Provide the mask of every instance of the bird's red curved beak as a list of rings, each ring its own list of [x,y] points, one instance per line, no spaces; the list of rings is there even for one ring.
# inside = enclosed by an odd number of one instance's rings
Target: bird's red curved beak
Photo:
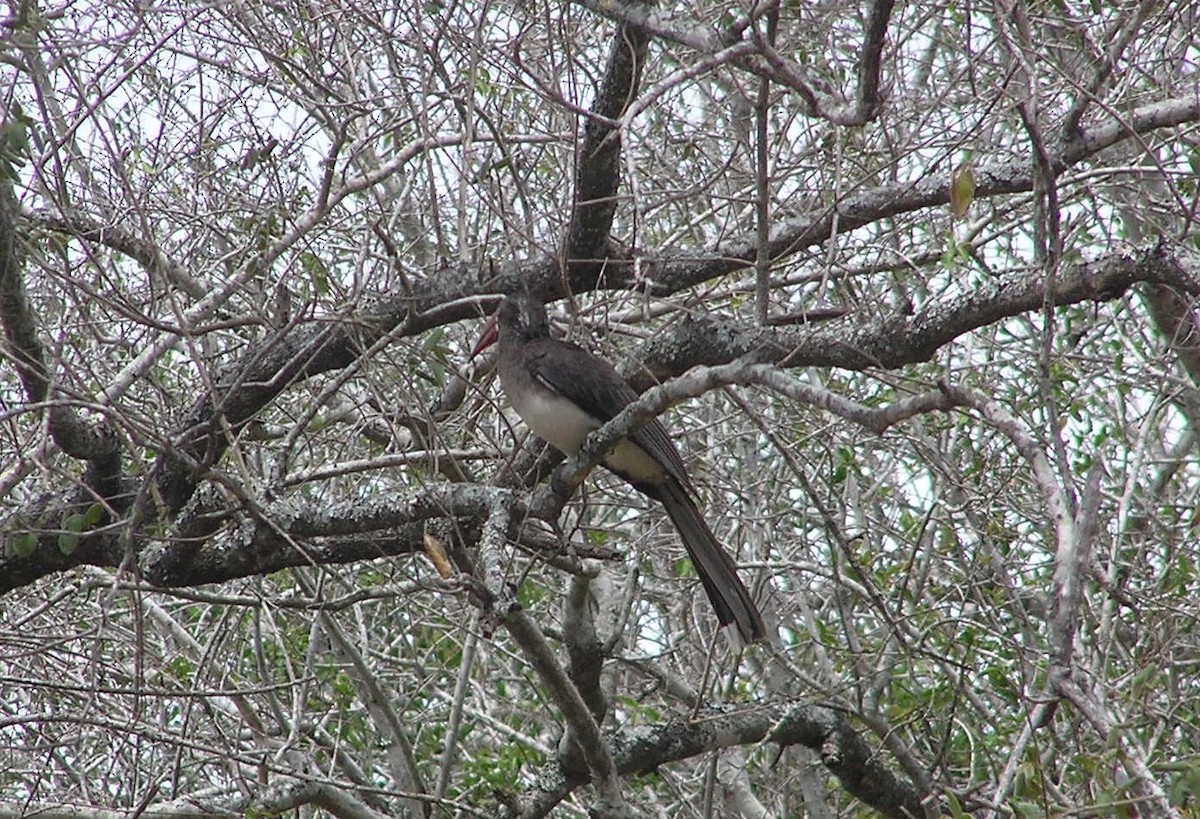
[[[497,341],[499,335],[497,317],[493,314],[486,322],[482,333],[474,347],[468,360],[472,360],[484,350]]]

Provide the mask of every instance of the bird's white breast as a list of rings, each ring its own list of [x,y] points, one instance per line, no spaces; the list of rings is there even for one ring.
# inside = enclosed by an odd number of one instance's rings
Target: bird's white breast
[[[567,455],[577,454],[588,434],[602,426],[599,421],[562,396],[551,392],[539,383],[535,389],[508,391],[513,407],[533,432]],[[627,439],[622,439],[604,459],[605,465],[627,478],[654,483],[662,482],[664,476],[663,467],[640,447]]]

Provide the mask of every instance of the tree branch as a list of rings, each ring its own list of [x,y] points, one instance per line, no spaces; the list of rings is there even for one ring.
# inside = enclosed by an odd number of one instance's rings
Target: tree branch
[[[57,399],[52,388],[53,377],[47,366],[36,319],[26,296],[17,228],[17,205],[10,183],[0,184],[0,322],[17,371],[30,403],[48,402],[49,432],[56,443],[67,455],[90,463],[88,484],[103,499],[113,499],[118,486],[117,479],[120,468],[120,451],[114,431],[102,420],[94,424],[86,421],[66,402]]]
[[[1016,277],[930,305],[915,315],[898,314],[881,320],[863,322],[851,317],[827,324],[793,328],[764,328],[749,332],[736,323],[708,318],[686,322],[645,344],[639,357],[645,364],[630,371],[630,381],[641,390],[698,364],[717,366],[748,355],[747,362],[789,367],[830,366],[854,369],[877,367],[895,368],[929,359],[939,349],[961,335],[1001,319],[1040,308],[1044,299],[1042,277]],[[303,532],[283,531],[306,540],[303,554],[271,527],[255,524],[237,531],[234,540],[209,543],[209,537],[232,520],[201,503],[180,518],[172,533],[178,540],[158,546],[142,558],[143,567],[157,583],[186,585],[223,580],[313,562],[345,562],[422,549],[421,522],[431,516],[459,517],[470,532],[486,514],[486,501],[473,498],[462,484],[437,501],[422,493],[400,502],[396,509],[422,510],[410,515],[398,510],[389,521],[370,521],[347,512],[347,527],[334,533],[314,526]],[[1182,293],[1200,293],[1200,264],[1182,249],[1160,245],[1133,256],[1117,255],[1063,269],[1054,282],[1054,304],[1116,299],[1136,282],[1166,285]],[[36,547],[28,554],[0,554],[0,592],[19,587],[43,575],[81,564],[116,565],[122,553],[116,531],[87,532],[73,554],[64,555],[57,545],[57,532],[39,529]],[[350,353],[351,331],[339,325],[317,343],[312,338],[314,328],[296,330],[280,342],[280,348],[255,356],[246,382],[268,375],[287,362],[301,378]],[[790,397],[812,402],[874,429],[887,420],[875,411],[864,415],[835,396],[803,395],[801,390]],[[257,411],[267,393],[278,394],[287,379],[275,379],[273,383],[253,382],[230,407],[243,419]],[[554,519],[570,492],[547,495],[544,491],[529,503],[541,518]],[[420,325],[457,307],[412,313],[402,328]],[[658,398],[664,403],[641,420],[688,396],[682,383]],[[731,384],[768,371],[706,375]],[[50,505],[26,515],[31,522],[62,515]],[[294,349],[308,343],[312,352],[307,366],[300,364]],[[586,475],[586,467],[575,466],[577,476]],[[178,542],[194,545],[177,550]]]
[[[935,410],[947,410],[962,404],[963,400],[940,390],[933,390],[903,399],[883,408],[868,407],[833,393],[790,378],[772,366],[736,361],[723,366],[698,367],[657,387],[648,390],[603,426],[588,436],[578,454],[566,459],[555,479],[529,504],[539,517],[548,517],[583,481],[591,470],[599,464],[617,442],[674,404],[726,386],[753,385],[764,387],[792,399],[824,409],[880,434],[892,425],[918,414]]]
[[[32,225],[46,230],[65,234],[115,250],[137,261],[152,277],[162,277],[198,301],[207,295],[207,289],[182,265],[172,259],[153,241],[136,236],[119,226],[103,224],[85,215],[62,215],[44,211],[38,211],[26,215]]]
[[[758,42],[753,52],[739,57],[734,64],[756,75],[779,83],[794,90],[804,99],[809,114],[841,125],[854,126],[865,123],[877,110],[876,94],[879,82],[880,54],[893,1],[880,0],[873,5],[865,38],[863,62],[860,66],[859,97],[853,104],[826,89],[823,83],[811,77],[808,71],[764,42]],[[619,22],[640,32],[683,45],[709,58],[728,48],[748,41],[743,39],[750,22],[743,14],[723,30],[715,30],[702,25],[671,18],[651,6],[619,0],[576,0],[580,5],[596,14]]]
[[[640,349],[637,364],[626,368],[629,380],[640,390],[697,365],[720,365],[746,355],[756,362],[788,367],[820,366],[859,370],[877,367],[891,369],[930,360],[944,345],[967,333],[1009,317],[1040,309],[1044,303],[1046,283],[1042,276],[1012,276],[999,279],[990,284],[928,304],[915,314],[900,311],[879,319],[866,319],[852,314],[837,320],[791,328],[749,329],[739,323],[707,316],[681,323],[673,333],[657,336]],[[1090,301],[1101,302],[1119,298],[1136,283],[1165,284],[1183,293],[1200,294],[1200,259],[1184,247],[1161,244],[1131,254],[1117,253],[1092,262],[1063,267],[1052,283],[1054,303],[1060,306]]]
[[[561,768],[571,777],[586,781],[589,774],[599,792],[602,804],[598,807],[606,816],[621,815],[627,811],[618,776],[620,772],[609,749],[609,744],[579,692],[555,657],[537,626],[523,611],[516,609],[505,620],[510,634],[518,645],[559,708],[568,726],[559,755]],[[571,761],[577,753],[586,764],[586,769],[576,770]]]
[[[604,256],[616,208],[620,178],[621,132],[614,124],[637,96],[649,39],[645,33],[629,25],[621,25],[613,35],[607,66],[591,109],[598,116],[585,119],[583,142],[577,155],[574,191],[575,200],[566,237],[565,252],[567,261],[599,259]]]
[[[859,67],[859,80],[855,116],[860,122],[865,123],[874,118],[880,103],[879,94],[882,54],[888,25],[894,6],[894,0],[873,0],[867,22],[862,58]]]
[[[924,816],[924,796],[881,762],[879,755],[851,727],[842,713],[831,708],[800,703],[785,703],[734,710],[709,709],[690,720],[675,720],[609,732],[616,770],[624,776],[650,773],[664,765],[731,747],[772,743],[785,746],[799,744],[817,751],[824,766],[839,779],[845,790],[886,817],[902,819]],[[527,799],[501,815],[524,819],[545,816],[549,795],[556,795],[559,802],[572,786],[560,770],[543,772]]]

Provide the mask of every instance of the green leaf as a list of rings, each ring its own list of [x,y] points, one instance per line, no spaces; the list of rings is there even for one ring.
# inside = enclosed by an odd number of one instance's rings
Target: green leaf
[[[20,557],[27,557],[31,555],[35,549],[37,544],[37,537],[35,533],[31,531],[21,531],[12,534],[9,541],[13,552]]]
[[[93,527],[100,522],[104,514],[104,508],[101,503],[97,502],[91,505],[85,512],[83,516],[84,522],[87,528]]]
[[[59,535],[57,542],[59,550],[65,555],[71,555],[78,545],[80,538],[79,534],[72,532],[64,532]]]
[[[182,655],[176,655],[164,665],[164,670],[175,679],[185,684],[191,684],[195,670],[195,666],[188,658]]]
[[[315,291],[319,295],[328,295],[330,290],[328,269],[318,255],[311,252],[305,251],[300,256],[302,270],[308,275]]]
[[[845,481],[854,462],[854,453],[850,448],[842,446],[836,450],[835,461],[835,465],[832,477],[834,483],[839,484]]]
[[[18,169],[24,166],[29,153],[29,135],[28,128],[31,122],[24,114],[19,105],[14,103],[7,118],[0,125],[0,177],[14,182],[18,181]]]
[[[609,532],[599,529],[587,529],[584,533],[586,541],[591,544],[597,546],[603,546],[609,541]]]
[[[965,814],[959,802],[953,793],[946,791],[944,794],[950,814],[953,819],[965,819]]]
[[[1028,819],[1040,819],[1046,815],[1041,806],[1035,803],[1026,801],[1015,801],[1012,803],[1016,815]]]

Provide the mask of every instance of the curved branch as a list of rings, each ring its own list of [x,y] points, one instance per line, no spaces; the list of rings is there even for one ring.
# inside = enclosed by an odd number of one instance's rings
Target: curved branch
[[[473,272],[456,266],[414,286],[411,296],[385,302],[355,326],[301,325],[290,327],[252,349],[221,383],[219,400],[202,396],[188,417],[189,436],[180,442],[185,459],[167,455],[160,465],[160,489],[171,510],[181,508],[197,484],[195,470],[186,465],[187,458],[204,465],[214,463],[228,443],[217,422],[222,419],[236,431],[293,381],[348,364],[361,348],[388,333],[397,338],[484,312],[479,294],[527,288],[545,300],[567,295],[556,263],[551,258],[507,264],[484,285]],[[930,177],[911,183],[883,186],[849,197],[821,216],[783,221],[771,233],[768,251],[772,258],[786,257],[829,238],[837,230],[853,229],[886,217],[949,202],[949,179]],[[666,295],[753,264],[758,251],[754,235],[718,247],[708,258],[645,257],[641,264],[655,294]],[[1148,105],[1131,113],[1127,120],[1111,122],[1085,131],[1077,144],[1052,160],[1066,166],[1131,135],[1200,118],[1200,100],[1190,96]],[[977,171],[976,197],[1030,190],[1033,182],[1027,162],[1015,161]],[[623,288],[633,284],[634,266],[611,256],[605,267],[607,288]],[[596,288],[597,281],[572,275],[571,288],[576,291]]]
[[[172,259],[153,241],[141,238],[118,226],[106,225],[81,214],[63,215],[42,211],[25,214],[33,226],[65,234],[115,250],[135,260],[150,274],[159,275],[197,300],[202,299],[207,295],[207,289],[182,265]]]
[[[204,470],[218,461],[235,433],[292,383],[351,363],[360,351],[385,336],[395,339],[483,313],[492,303],[483,292],[506,292],[524,285],[546,300],[564,295],[554,259],[506,263],[486,283],[475,271],[456,266],[415,284],[409,294],[380,303],[353,322],[331,323],[327,319],[291,325],[251,349],[219,378],[216,394],[200,396],[173,438],[177,448],[161,456],[152,473],[170,516],[177,514],[198,486]],[[821,325],[750,333],[729,322],[692,321],[650,342],[641,352],[646,365],[630,379],[641,388],[700,364],[724,364],[753,351],[756,361],[787,366],[820,365],[850,368],[895,367],[926,360],[959,335],[1044,304],[1043,282],[1033,277],[1000,280],[993,286],[930,305],[917,314],[864,323],[850,317]],[[1055,280],[1054,304],[1115,298],[1136,282],[1166,285],[1186,294],[1200,294],[1198,265],[1180,249],[1162,246],[1133,258],[1117,255],[1066,270]],[[0,555],[3,589],[14,588],[46,574],[86,563],[113,565],[123,551],[114,534],[88,535],[70,555],[61,554],[51,533],[40,533],[33,553]],[[1149,104],[1126,117],[1088,130],[1054,162],[1074,162],[1131,135],[1200,118],[1200,101],[1195,96]],[[756,251],[753,237],[721,247],[707,259],[645,258],[641,269],[651,272],[654,293],[669,294],[752,264]],[[839,208],[841,229],[948,200],[948,184],[928,178],[914,183],[876,188],[843,201]],[[772,252],[786,254],[826,239],[834,228],[830,213],[816,219],[784,221],[771,235]],[[1027,163],[1015,162],[979,170],[976,196],[1027,190],[1032,183]],[[21,513],[35,530],[83,499],[71,494]],[[633,267],[612,258],[606,262],[606,287],[619,288],[632,284]],[[100,495],[139,494],[136,488],[118,480]],[[197,316],[221,302],[216,292],[193,308]],[[4,221],[8,245],[5,258],[11,260],[15,248],[11,221]],[[211,575],[236,576],[218,559]],[[8,265],[4,299],[11,303],[12,265]],[[28,332],[9,342],[18,350]],[[96,451],[85,446],[68,450],[87,454]],[[347,552],[379,547],[365,543]],[[11,318],[27,314],[9,309]],[[276,550],[274,560],[287,564]]]
[[[604,254],[616,208],[620,175],[621,133],[616,123],[638,94],[649,38],[645,33],[629,25],[620,25],[613,36],[606,70],[591,109],[597,116],[586,119],[583,141],[577,159],[573,209],[567,235],[565,249],[567,260],[585,260],[601,258]]]
[[[457,519],[463,532],[477,531],[498,497],[508,494],[505,489],[469,484],[440,484],[401,498],[382,496],[367,509],[360,502],[300,508],[286,500],[265,508],[250,521],[223,507],[206,504],[201,492],[178,523],[170,538],[145,551],[141,563],[147,581],[162,586],[198,585],[304,565],[342,563],[424,552],[424,523],[443,518]],[[524,510],[519,498],[510,498],[516,509]],[[225,536],[213,538],[218,529],[231,529]],[[190,544],[188,548],[175,548],[180,543]]]
[[[738,323],[706,317],[682,323],[674,332],[654,338],[639,351],[639,367],[629,369],[629,380],[641,390],[698,364],[717,365],[750,355],[754,361],[788,367],[823,366],[857,370],[879,367],[890,369],[930,360],[943,346],[963,335],[1003,319],[1041,308],[1046,297],[1044,278],[1036,275],[1000,278],[990,285],[929,304],[914,314],[899,311],[882,319],[863,321],[853,314],[838,320],[799,327],[750,330]],[[1200,259],[1184,247],[1160,244],[1133,254],[1116,253],[1092,262],[1064,267],[1051,285],[1054,305],[1118,299],[1134,285],[1144,283],[1168,286],[1184,293],[1200,295]]]
[[[774,366],[740,361],[721,366],[696,368],[659,386],[648,390],[604,425],[588,436],[578,454],[566,459],[557,476],[530,505],[539,517],[548,517],[556,513],[563,497],[574,491],[620,440],[674,404],[726,386],[741,385],[757,385],[792,399],[818,407],[858,424],[878,434],[901,421],[919,414],[936,410],[947,410],[965,403],[961,397],[937,389],[905,398],[883,407],[870,407],[784,375]]]
[[[888,25],[894,6],[894,0],[876,0],[872,4],[868,18],[862,59],[860,65],[855,115],[863,123],[873,119],[879,106],[879,94],[882,53]]]
[[[823,212],[782,221],[772,228],[768,250],[772,259],[787,258],[804,249],[820,244],[835,236],[884,219],[950,203],[950,171],[868,189],[839,200]],[[1153,103],[1134,110],[1127,116],[1082,131],[1077,140],[1050,154],[1049,159],[1056,173],[1126,139],[1158,129],[1200,120],[1200,97],[1193,95]],[[642,259],[643,274],[653,294],[666,296],[708,280],[739,271],[753,264],[759,249],[753,232],[741,237],[717,246],[708,257],[697,260],[695,252],[676,256],[650,256]],[[975,172],[976,199],[1032,191],[1034,180],[1031,160],[1023,158],[1001,163],[980,163]],[[610,272],[610,287],[627,283],[615,282]]]
[[[860,67],[858,99],[851,103],[825,87],[825,83],[811,76],[801,65],[764,43],[757,44],[753,52],[740,57],[733,63],[756,75],[779,83],[797,92],[804,99],[808,114],[842,125],[851,126],[862,125],[874,115],[878,107],[877,93],[879,84],[880,55],[893,0],[879,0],[872,8],[865,37],[863,62]],[[728,47],[749,42],[744,37],[750,21],[744,14],[725,29],[719,30],[669,17],[650,6],[630,0],[575,0],[584,8],[639,32],[682,45],[700,53],[703,57],[712,57]]]
[[[46,364],[44,349],[39,338],[38,323],[26,296],[16,227],[17,205],[10,184],[5,183],[0,189],[0,322],[16,368],[30,403],[45,403],[52,395],[52,376]],[[60,400],[49,403],[49,432],[60,448],[70,456],[90,463],[92,474],[89,485],[98,490],[101,498],[109,498],[120,466],[120,453],[114,431],[103,421],[93,424],[86,421],[70,406]]]
[[[773,743],[785,746],[799,744],[817,751],[822,762],[848,792],[886,817],[909,819],[925,815],[924,803],[926,796],[883,764],[879,755],[854,731],[842,713],[828,707],[799,703],[786,703],[738,710],[708,710],[689,720],[676,720],[610,732],[610,742],[618,772],[623,775],[647,774],[664,765],[731,747]],[[525,819],[543,816],[573,788],[560,769],[543,773],[526,801],[510,806],[503,815]]]
[[[307,782],[289,777],[280,782],[266,787],[250,796],[239,796],[223,804],[212,802],[198,804],[186,797],[167,802],[153,803],[138,809],[119,810],[80,805],[41,805],[25,803],[0,803],[0,819],[17,819],[32,815],[47,819],[214,819],[218,817],[236,817],[248,815],[275,816],[292,812],[302,805],[311,804],[324,809],[338,819],[385,819],[384,815],[357,799],[344,789],[322,782]]]

